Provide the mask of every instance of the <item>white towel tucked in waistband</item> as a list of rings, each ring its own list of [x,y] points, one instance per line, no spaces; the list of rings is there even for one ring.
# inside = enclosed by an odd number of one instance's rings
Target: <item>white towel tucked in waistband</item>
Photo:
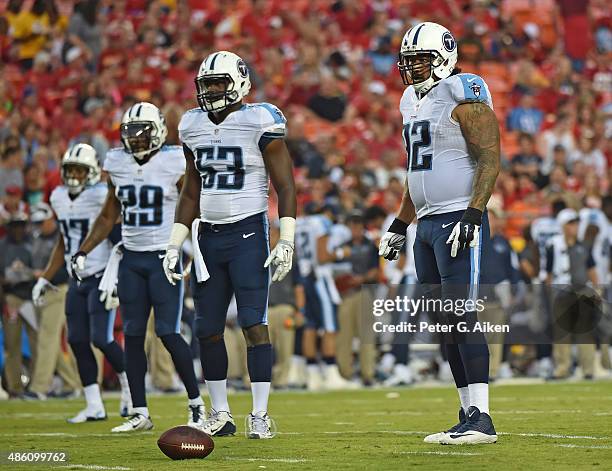
[[[122,256],[122,249],[123,245],[120,241],[112,248],[108,262],[101,279],[100,278],[99,289],[101,291],[106,291],[112,293],[117,283],[119,266]]]
[[[195,267],[196,275],[197,282],[200,283],[205,281],[210,278],[210,275],[205,264],[200,248],[198,241],[199,226],[202,221],[197,217],[193,222],[191,227],[191,231],[193,251],[193,263]]]

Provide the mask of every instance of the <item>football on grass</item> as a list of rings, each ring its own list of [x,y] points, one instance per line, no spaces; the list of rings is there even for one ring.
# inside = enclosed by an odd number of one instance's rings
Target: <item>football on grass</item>
[[[188,426],[178,426],[168,430],[161,435],[157,442],[159,448],[165,455],[174,460],[205,458],[214,450],[214,443],[211,437],[202,431]]]

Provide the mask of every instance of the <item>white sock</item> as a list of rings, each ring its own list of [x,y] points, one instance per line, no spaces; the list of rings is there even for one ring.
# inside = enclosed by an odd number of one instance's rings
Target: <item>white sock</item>
[[[207,380],[206,383],[211,402],[211,406],[213,410],[220,411],[230,411],[229,405],[227,399],[227,380],[225,379],[223,380],[217,380],[215,381]]]
[[[129,384],[126,372],[125,371],[117,374],[121,389],[122,393],[127,393],[129,396]]]
[[[84,393],[88,409],[95,410],[104,409],[100,393],[100,389],[98,383],[94,383],[85,387],[84,388]]]
[[[270,392],[271,382],[252,382],[251,385],[253,406],[252,413],[254,415],[260,412],[266,413],[268,406],[268,400]]]
[[[148,418],[149,416],[150,418],[148,407],[144,406],[146,407],[133,407],[132,411],[133,411],[134,414],[140,414]]]
[[[199,396],[193,399],[188,399],[188,405],[191,406],[195,406],[204,405],[204,402],[201,396]]]
[[[470,392],[468,388],[468,386],[465,387],[457,388],[461,404],[462,409],[467,413],[467,411],[470,405]]]
[[[485,413],[489,414],[489,385],[486,383],[474,383],[468,385],[469,391],[469,398],[470,406],[474,406],[478,408],[481,413]]]

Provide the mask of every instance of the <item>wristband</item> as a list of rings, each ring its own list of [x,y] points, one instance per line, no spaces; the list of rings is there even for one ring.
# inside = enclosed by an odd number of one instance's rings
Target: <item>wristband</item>
[[[388,230],[388,232],[396,233],[397,234],[406,235],[407,230],[408,226],[409,225],[397,218],[395,218]]]
[[[180,248],[187,237],[189,233],[189,228],[181,223],[174,223],[172,229],[170,237],[168,244],[169,247],[175,247]]]
[[[295,234],[296,219],[292,217],[280,217],[280,234],[279,238],[286,241],[292,243],[294,242]]]
[[[468,207],[465,211],[462,217],[461,221],[480,226],[482,222],[483,212],[477,209],[478,208]]]

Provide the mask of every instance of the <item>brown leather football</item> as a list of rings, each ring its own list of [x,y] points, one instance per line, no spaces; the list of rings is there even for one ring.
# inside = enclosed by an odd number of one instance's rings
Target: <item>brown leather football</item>
[[[211,437],[204,432],[195,428],[183,425],[171,428],[162,434],[157,441],[158,446],[165,455],[174,460],[204,458],[210,454],[214,448],[214,443]]]

